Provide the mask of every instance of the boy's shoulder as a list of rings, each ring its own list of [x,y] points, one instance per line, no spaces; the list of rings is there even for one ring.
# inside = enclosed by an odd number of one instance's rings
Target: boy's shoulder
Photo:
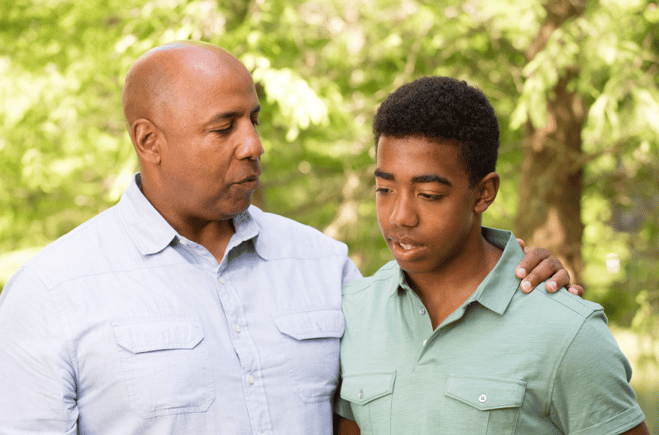
[[[371,293],[375,291],[382,294],[383,287],[389,289],[393,286],[397,286],[400,275],[400,268],[396,262],[392,260],[387,263],[383,266],[374,274],[372,276],[356,279],[350,282],[343,287],[343,298],[349,298],[354,295],[361,294],[360,298],[364,297],[366,293]]]

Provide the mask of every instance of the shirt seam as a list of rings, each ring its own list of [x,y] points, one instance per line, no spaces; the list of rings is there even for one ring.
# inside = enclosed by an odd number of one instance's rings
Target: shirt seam
[[[595,312],[602,311],[602,308],[597,308],[590,306],[584,302],[581,298],[573,300],[576,304],[577,302],[581,308],[588,311],[588,314],[584,314],[584,312],[577,309],[569,304],[564,303],[563,301],[557,298],[549,296],[552,294],[544,292],[540,292],[543,296],[549,299],[554,303],[560,304],[562,306],[570,310],[576,314],[581,318],[585,320],[594,314]],[[545,281],[540,284],[546,284],[547,281]],[[567,291],[563,290],[559,289],[559,291]]]
[[[551,419],[551,408],[553,401],[553,394],[556,388],[557,374],[559,368],[564,360],[565,357],[572,344],[590,316],[589,316],[582,319],[581,325],[576,330],[570,339],[566,341],[565,346],[562,350],[560,354],[561,355],[560,359],[557,359],[557,363],[553,368],[551,377],[552,381],[547,399],[548,401],[546,405],[545,410],[547,414]]]
[[[59,299],[53,292],[54,287],[49,287],[42,278],[45,274],[44,270],[37,264],[31,265],[36,270],[35,278],[38,279],[46,293],[50,299],[58,315],[63,326],[67,331],[64,335],[64,341],[66,342],[68,355],[75,372],[74,375],[76,401],[76,407],[77,409],[78,386],[78,382],[80,371],[79,362],[75,350],[74,341],[71,337],[73,336],[71,323],[69,318],[66,315],[64,306]],[[67,415],[68,411],[65,406],[62,407],[63,415]],[[27,266],[28,270],[30,266]]]

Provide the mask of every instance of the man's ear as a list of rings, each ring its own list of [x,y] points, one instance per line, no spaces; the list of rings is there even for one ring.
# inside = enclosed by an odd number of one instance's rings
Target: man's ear
[[[137,120],[132,124],[130,132],[133,143],[140,160],[146,162],[156,165],[160,163],[160,148],[162,137],[160,130],[151,121],[142,118]]]
[[[474,208],[474,212],[481,214],[493,203],[497,195],[500,183],[500,176],[495,172],[491,172],[481,179],[481,180],[474,189],[476,194],[475,198],[476,200]]]

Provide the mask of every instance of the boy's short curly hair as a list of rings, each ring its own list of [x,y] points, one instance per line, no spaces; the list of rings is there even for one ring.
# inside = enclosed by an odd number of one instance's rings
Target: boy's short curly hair
[[[484,176],[495,170],[498,153],[499,139],[499,131],[497,118],[489,101],[480,90],[462,81],[447,77],[434,76],[421,78],[400,87],[388,96],[378,108],[373,124],[376,147],[381,136],[401,137],[414,136],[424,136],[432,140],[441,140],[457,141],[461,147],[460,154],[470,179],[471,188],[475,186]]]

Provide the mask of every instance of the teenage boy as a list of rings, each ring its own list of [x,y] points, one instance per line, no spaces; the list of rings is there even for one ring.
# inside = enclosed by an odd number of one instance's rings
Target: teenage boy
[[[499,138],[498,123],[491,105],[480,91],[463,82],[444,77],[421,78],[396,90],[380,105],[373,124],[377,149],[376,202],[380,229],[396,260],[385,265],[372,277],[353,281],[344,287],[342,304],[347,328],[341,344],[342,383],[337,411],[342,417],[339,434],[461,434],[649,434],[630,384],[631,368],[608,329],[602,307],[562,291],[552,294],[539,290],[529,295],[521,294],[514,269],[524,255],[511,232],[481,227],[481,216],[497,196],[500,180],[495,170]]]

